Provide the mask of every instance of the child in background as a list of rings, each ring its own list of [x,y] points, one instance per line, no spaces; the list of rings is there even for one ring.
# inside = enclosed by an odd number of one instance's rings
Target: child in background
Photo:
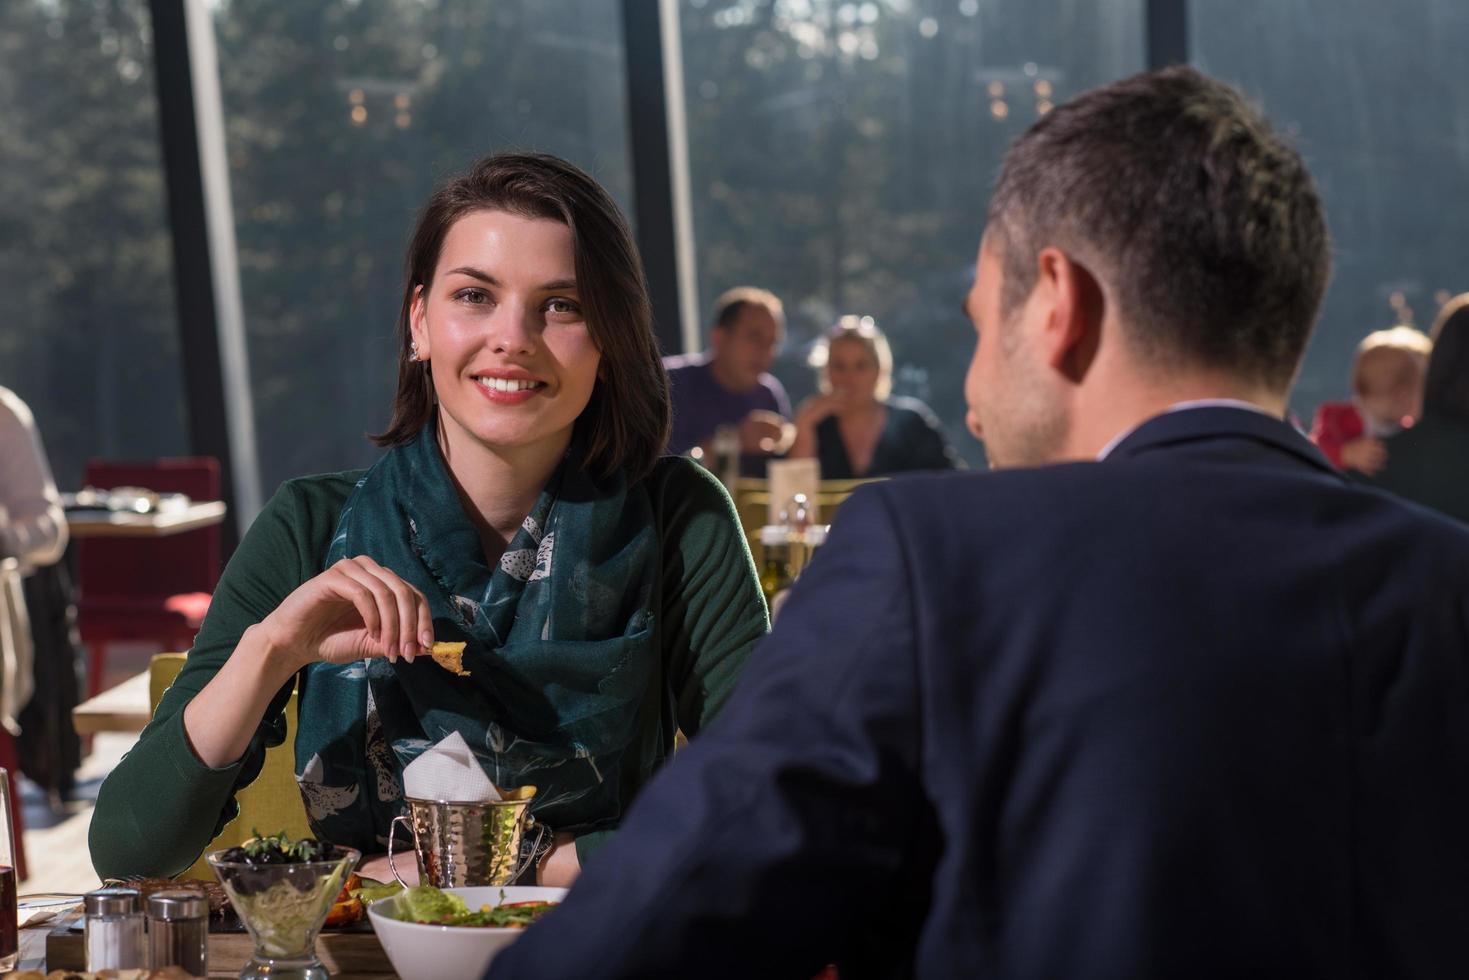
[[[1426,368],[1432,344],[1428,336],[1408,325],[1370,333],[1357,347],[1352,376],[1353,400],[1325,403],[1319,407],[1310,437],[1338,468],[1374,475],[1386,464],[1386,450],[1381,440],[1413,425],[1421,412]]]

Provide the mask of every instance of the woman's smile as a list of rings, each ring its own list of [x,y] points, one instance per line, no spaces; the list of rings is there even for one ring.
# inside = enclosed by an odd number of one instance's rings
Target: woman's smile
[[[517,405],[522,404],[547,391],[549,385],[545,381],[520,374],[486,373],[474,375],[470,378],[478,387],[482,394],[494,404],[505,405]]]

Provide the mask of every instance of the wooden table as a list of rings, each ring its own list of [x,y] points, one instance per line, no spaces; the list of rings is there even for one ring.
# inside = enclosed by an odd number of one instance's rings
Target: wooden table
[[[192,503],[182,509],[143,514],[133,512],[96,510],[72,511],[67,514],[68,529],[72,538],[99,537],[157,537],[168,536],[221,523],[228,511],[224,501],[202,501]]]
[[[47,939],[51,926],[47,924],[29,928],[21,928],[19,932],[19,959],[16,965],[16,970],[30,970],[42,972],[46,971],[45,963]]]
[[[72,712],[73,721],[78,734],[84,735],[102,732],[117,732],[132,733],[141,732],[151,718],[149,688],[150,672],[145,670],[124,682],[81,703]]]

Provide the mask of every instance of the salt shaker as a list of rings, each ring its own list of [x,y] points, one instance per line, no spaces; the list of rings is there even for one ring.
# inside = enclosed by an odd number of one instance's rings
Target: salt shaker
[[[86,971],[141,969],[144,965],[143,944],[144,924],[140,904],[140,894],[137,889],[122,887],[107,887],[90,892],[84,895]]]
[[[178,966],[193,976],[207,976],[208,917],[209,911],[207,900],[200,892],[188,889],[174,889],[156,892],[150,896],[147,903],[149,959],[149,967],[155,971],[168,966]]]

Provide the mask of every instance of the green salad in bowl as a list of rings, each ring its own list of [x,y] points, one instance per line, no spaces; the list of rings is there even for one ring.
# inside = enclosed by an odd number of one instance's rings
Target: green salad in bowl
[[[565,888],[518,886],[478,886],[441,889],[421,886],[369,904],[366,912],[383,948],[402,980],[479,980],[497,953],[523,935],[525,928],[556,908],[566,892]]]
[[[428,925],[477,927],[482,928],[524,928],[557,906],[557,901],[537,900],[510,902],[505,889],[501,887],[498,901],[493,904],[486,903],[473,910],[460,895],[449,893],[431,886],[418,886],[407,890],[398,898],[394,910],[398,920]]]

